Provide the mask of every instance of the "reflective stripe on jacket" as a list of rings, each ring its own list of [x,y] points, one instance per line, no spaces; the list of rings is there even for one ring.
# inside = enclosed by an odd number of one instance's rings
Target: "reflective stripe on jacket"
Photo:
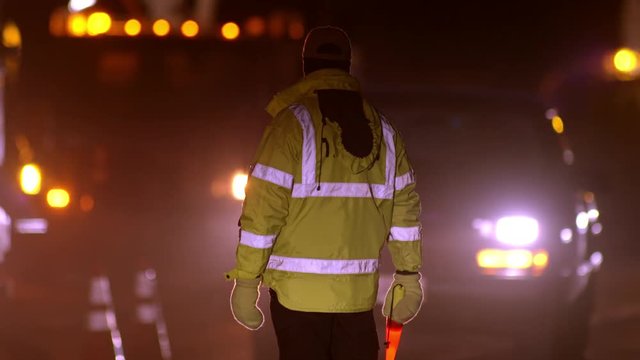
[[[342,144],[339,124],[329,120],[323,124],[315,90],[336,89],[359,91],[358,81],[345,72],[330,69],[313,72],[291,88],[275,96],[267,110],[275,117],[263,136],[248,183],[241,218],[240,242],[237,249],[236,268],[226,276],[254,278],[263,275],[265,284],[277,292],[280,303],[291,310],[325,312],[354,312],[370,310],[374,306],[377,292],[379,257],[382,248],[387,241],[396,270],[418,271],[421,265],[421,227],[419,222],[420,202],[415,190],[415,180],[401,139],[390,123],[365,101],[362,108],[373,135],[373,148],[370,154],[362,158],[351,155]]]

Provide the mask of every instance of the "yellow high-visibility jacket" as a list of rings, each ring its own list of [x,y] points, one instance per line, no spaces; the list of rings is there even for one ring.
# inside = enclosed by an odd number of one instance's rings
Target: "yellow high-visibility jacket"
[[[421,225],[419,221],[420,201],[415,189],[414,174],[406,155],[402,139],[387,120],[364,100],[363,109],[373,134],[373,151],[362,159],[351,155],[342,145],[339,125],[329,118],[324,127],[315,90],[332,89],[359,91],[358,81],[342,70],[326,69],[313,72],[292,87],[276,95],[266,109],[275,118],[265,132],[251,170],[240,220],[240,237],[236,255],[236,268],[226,274],[228,279],[263,277],[264,284],[276,291],[280,304],[292,310],[314,312],[359,312],[374,308],[378,285],[378,263],[382,248],[387,242],[395,268],[401,271],[418,271],[422,261]],[[326,145],[333,151],[327,156]],[[328,140],[323,146],[321,136]]]

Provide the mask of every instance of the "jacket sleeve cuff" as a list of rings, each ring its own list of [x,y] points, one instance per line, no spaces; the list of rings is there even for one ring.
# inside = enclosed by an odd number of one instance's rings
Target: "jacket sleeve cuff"
[[[237,279],[250,279],[248,280],[256,279],[261,277],[261,274],[254,274],[235,268],[230,271],[225,273],[225,278],[229,281]]]

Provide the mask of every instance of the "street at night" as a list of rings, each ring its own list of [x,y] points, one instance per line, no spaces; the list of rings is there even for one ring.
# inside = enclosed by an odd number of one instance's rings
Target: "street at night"
[[[637,209],[640,191],[640,0],[511,3],[502,1],[451,3],[422,1],[166,0],[0,0],[1,53],[0,86],[0,360],[236,360],[351,359],[356,355],[339,355],[338,343],[365,358],[364,321],[332,325],[327,353],[308,349],[305,356],[291,354],[310,344],[305,326],[274,324],[297,315],[343,319],[372,310],[379,346],[378,359],[393,360],[386,345],[390,317],[402,330],[395,360],[640,360],[640,244]],[[305,43],[311,30],[328,25],[323,38]],[[265,321],[256,331],[255,297]],[[383,315],[384,303],[404,315]]]

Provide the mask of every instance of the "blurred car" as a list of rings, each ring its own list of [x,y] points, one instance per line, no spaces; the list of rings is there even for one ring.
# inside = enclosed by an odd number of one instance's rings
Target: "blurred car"
[[[593,301],[595,275],[603,258],[598,250],[597,235],[602,231],[595,196],[586,186],[589,182],[579,176],[580,159],[575,156],[566,135],[565,123],[557,110],[547,108],[534,95],[491,89],[434,89],[429,90],[379,94],[374,94],[404,135],[415,171],[423,208],[424,270],[428,284],[427,321],[435,321],[440,328],[453,326],[473,328],[475,332],[504,332],[513,339],[514,359],[581,359],[587,343],[589,318]]]

